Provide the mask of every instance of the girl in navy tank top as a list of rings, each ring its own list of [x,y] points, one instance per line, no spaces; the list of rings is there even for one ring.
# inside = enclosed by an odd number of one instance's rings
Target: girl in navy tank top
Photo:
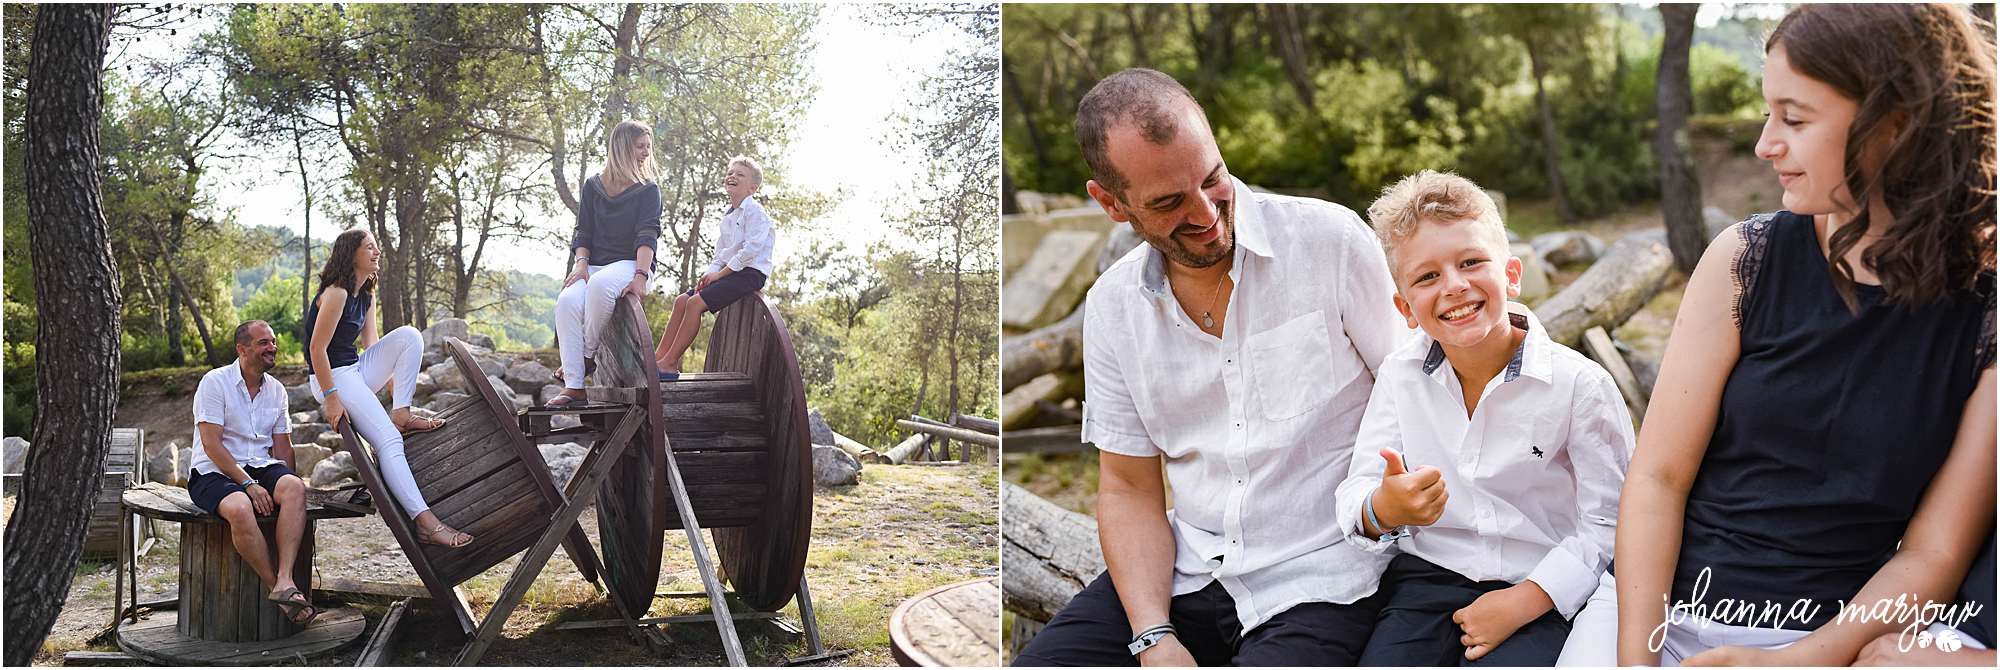
[[[1984,26],[1960,5],[1806,5],[1792,10],[1767,41],[1763,91],[1770,112],[1755,151],[1775,168],[1785,210],[1738,223],[1712,242],[1689,280],[1622,494],[1613,572],[1573,630],[1598,630],[1593,640],[1571,636],[1564,663],[1601,664],[1849,665],[1864,651],[1915,643],[1910,621],[1841,610],[1882,602],[1956,604],[1960,583],[1993,530],[1995,453],[1994,324],[1994,53]],[[1602,631],[1581,619],[1615,612],[1615,657]]]

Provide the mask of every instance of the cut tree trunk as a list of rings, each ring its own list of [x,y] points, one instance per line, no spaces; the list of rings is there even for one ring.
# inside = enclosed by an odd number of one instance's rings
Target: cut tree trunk
[[[884,455],[891,464],[903,464],[909,462],[913,458],[926,442],[929,436],[917,432],[895,446],[891,447]]]
[[[1006,393],[1002,398],[1000,424],[1004,430],[1024,426],[1039,413],[1043,402],[1055,403],[1078,394],[1081,390],[1081,376],[1074,373],[1052,373],[1041,376]]]
[[[1056,371],[1081,368],[1082,364],[1082,329],[1085,310],[1080,304],[1073,313],[1057,322],[1017,337],[1009,338],[1003,343],[1002,391],[1010,390],[1037,377]]]
[[[1091,517],[1064,509],[1039,497],[1012,483],[1002,483],[1002,560],[1007,567],[1007,575],[1003,582],[1003,605],[1018,615],[1039,621],[1048,621],[1078,593],[1106,569],[1097,533],[1097,524]]]
[[[969,443],[981,446],[998,446],[999,442],[998,436],[981,432],[948,426],[936,425],[908,420],[897,420],[897,425],[903,429]]]
[[[101,479],[98,475],[109,446],[119,383],[122,296],[102,210],[99,123],[102,113],[102,66],[108,43],[113,6],[108,4],[40,6],[35,19],[24,121],[28,227],[39,318],[36,336],[37,409],[19,499],[5,531],[5,664],[25,667],[39,650],[67,597]]]
[[[1595,325],[1614,331],[1658,293],[1673,268],[1671,253],[1667,250],[1664,230],[1654,229],[1630,234],[1613,244],[1599,260],[1563,290],[1540,305],[1536,310],[1551,339],[1576,349],[1584,332]]]
[[[1665,32],[1656,78],[1656,101],[1658,120],[1653,141],[1660,168],[1661,204],[1669,246],[1676,266],[1685,274],[1691,275],[1709,241],[1702,218],[1701,188],[1692,160],[1686,128],[1692,105],[1689,54],[1699,4],[1661,3],[1659,7]]]

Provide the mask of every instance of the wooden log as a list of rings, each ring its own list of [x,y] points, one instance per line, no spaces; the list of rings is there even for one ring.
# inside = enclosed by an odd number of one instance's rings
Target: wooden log
[[[1006,579],[1002,580],[1004,606],[1017,614],[1041,621],[1048,621],[1079,592],[1106,569],[1097,535],[1097,524],[1091,517],[1063,509],[1011,483],[1002,482],[1002,561],[1007,567]]]
[[[1035,453],[1048,454],[1071,453],[1088,453],[1096,451],[1094,446],[1081,440],[1081,425],[1058,426],[1007,431],[1002,436],[1005,450],[1010,453]]]
[[[1082,413],[1080,408],[1074,408],[1061,403],[1045,400],[1037,400],[1035,404],[1036,410],[1036,422],[1056,425],[1077,424],[1082,422]]]
[[[1639,418],[1645,415],[1648,399],[1638,380],[1607,332],[1601,327],[1593,327],[1585,332],[1583,339],[1585,353],[1604,367],[1611,376],[1625,400],[1633,418]]]
[[[916,433],[907,438],[902,442],[891,448],[884,454],[891,464],[903,464],[909,462],[926,442],[927,436],[921,433]]]
[[[935,425],[907,420],[898,420],[896,424],[903,429],[983,446],[996,446],[1000,443],[998,436],[949,426]]]
[[[1067,230],[1053,232],[1044,237],[1029,260],[1008,278],[1001,294],[1001,320],[1006,327],[1019,329],[1033,329],[1055,322],[1072,312],[1096,277],[1095,258],[1104,241],[1104,235],[1100,232]]]
[[[1000,430],[998,420],[968,415],[958,414],[952,418],[951,425],[990,434],[997,435]]]
[[[356,660],[355,667],[380,667],[391,655],[391,650],[398,627],[410,604],[409,598],[393,603],[383,617]]]
[[[1009,390],[1045,374],[1065,370],[1081,369],[1082,363],[1082,331],[1084,307],[1080,305],[1074,312],[1056,323],[1020,336],[1008,338],[1003,342],[1002,357],[1002,390]]]
[[[834,431],[833,436],[834,446],[854,457],[862,463],[877,463],[886,462],[886,457],[871,448]]]
[[[1074,373],[1050,373],[1037,378],[1004,394],[1001,401],[1001,414],[999,423],[1002,430],[1021,426],[1035,417],[1039,409],[1039,402],[1057,402],[1079,394],[1081,390],[1081,375]]]
[[[1649,301],[1662,287],[1673,266],[1671,253],[1666,244],[1664,229],[1656,229],[1629,234],[1612,245],[1603,256],[1582,275],[1535,310],[1550,337],[1557,342],[1573,347],[1578,346],[1584,332],[1594,325],[1615,330]]]

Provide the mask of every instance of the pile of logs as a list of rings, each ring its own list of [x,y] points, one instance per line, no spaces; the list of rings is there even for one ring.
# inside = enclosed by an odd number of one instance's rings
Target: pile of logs
[[[934,463],[962,463],[972,461],[972,448],[976,446],[985,449],[990,463],[999,446],[999,423],[991,419],[955,413],[950,422],[942,422],[915,415],[897,421],[898,426],[911,432],[910,436],[878,456],[880,462],[895,464]],[[951,459],[951,448],[954,440],[962,445],[958,459]]]

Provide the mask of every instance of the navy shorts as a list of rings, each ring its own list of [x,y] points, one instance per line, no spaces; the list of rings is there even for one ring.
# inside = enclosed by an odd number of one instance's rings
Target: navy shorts
[[[732,304],[746,295],[759,291],[766,281],[764,273],[754,268],[745,267],[720,279],[698,290],[708,313],[715,313]],[[697,293],[697,289],[690,289],[684,294],[691,296]]]
[[[195,505],[212,515],[219,516],[219,505],[229,494],[245,490],[220,471],[213,473],[198,473],[191,470],[187,489]],[[245,467],[244,471],[264,487],[268,493],[275,494],[279,479],[286,475],[295,475],[294,471],[283,462],[260,467]]]

